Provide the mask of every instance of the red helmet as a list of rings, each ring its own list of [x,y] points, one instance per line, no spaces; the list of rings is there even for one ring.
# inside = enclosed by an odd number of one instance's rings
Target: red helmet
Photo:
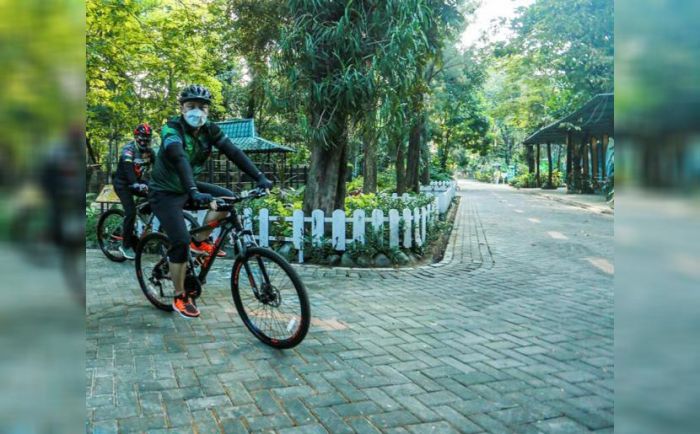
[[[150,145],[152,136],[152,130],[151,126],[147,123],[142,123],[137,126],[134,130],[134,136],[136,141],[140,148],[145,149]]]

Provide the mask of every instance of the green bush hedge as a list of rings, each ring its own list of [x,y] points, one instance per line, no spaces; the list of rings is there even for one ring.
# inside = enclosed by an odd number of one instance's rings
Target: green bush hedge
[[[536,177],[534,173],[524,173],[510,180],[509,183],[512,186],[518,188],[537,188],[537,182]]]
[[[477,171],[475,174],[475,178],[477,181],[491,183],[493,182],[493,173],[492,173],[485,171]]]

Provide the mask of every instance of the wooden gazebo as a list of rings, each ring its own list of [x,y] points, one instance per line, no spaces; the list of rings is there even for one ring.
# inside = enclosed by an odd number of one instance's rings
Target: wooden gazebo
[[[235,145],[245,152],[268,178],[284,185],[291,185],[305,182],[299,179],[306,173],[296,173],[295,167],[287,167],[286,154],[296,151],[292,148],[281,145],[265,139],[256,134],[254,119],[232,119],[217,123],[224,133],[232,140]],[[237,170],[230,161],[220,154],[209,160],[208,170],[202,174],[204,180],[233,190],[237,190],[249,187],[252,180],[246,175]]]
[[[528,165],[530,172],[535,171],[538,186],[542,186],[539,166],[541,145],[546,145],[549,168],[548,181],[545,186],[552,186],[552,145],[565,144],[567,149],[566,168],[566,181],[569,192],[587,192],[598,191],[607,178],[605,159],[610,138],[614,136],[614,97],[612,93],[605,93],[596,95],[576,111],[540,129],[525,139],[523,145],[530,147],[528,154]]]

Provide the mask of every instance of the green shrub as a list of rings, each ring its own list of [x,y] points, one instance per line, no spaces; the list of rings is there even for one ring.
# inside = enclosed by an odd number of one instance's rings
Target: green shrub
[[[311,235],[306,235],[303,240],[304,246],[304,260],[307,262],[324,265],[328,265],[328,256],[335,254],[340,254],[333,249],[332,243],[330,238],[320,238],[320,245],[313,245]]]
[[[477,171],[475,174],[475,178],[477,181],[490,183],[493,182],[493,173],[486,171]]]
[[[358,176],[346,184],[346,191],[349,193],[355,191],[361,191],[363,187],[364,183],[364,179],[362,176]]]
[[[453,175],[452,171],[446,170],[442,170],[442,168],[434,166],[430,166],[430,181],[448,181],[452,180]]]
[[[353,212],[357,209],[361,209],[365,210],[367,215],[371,215],[371,211],[379,206],[379,203],[377,195],[370,193],[366,194],[357,194],[359,195],[346,196],[345,201],[345,210],[347,216],[352,216]]]
[[[100,217],[100,213],[99,209],[92,208],[91,206],[86,207],[85,232],[85,239],[87,247],[95,247],[97,244],[97,223]]]
[[[524,173],[510,180],[509,183],[512,186],[518,188],[533,188],[537,187],[537,182],[535,173]]]
[[[397,247],[391,248],[388,244],[388,237],[384,236],[385,235],[374,231],[370,228],[367,228],[365,235],[365,243],[353,242],[348,243],[346,247],[346,251],[353,260],[357,260],[360,256],[364,256],[371,260],[376,255],[381,253],[388,257],[394,265],[398,264],[398,258],[397,256],[401,250]]]
[[[390,167],[378,173],[377,178],[377,191],[383,193],[391,193],[396,191],[396,176],[394,167],[390,165]]]

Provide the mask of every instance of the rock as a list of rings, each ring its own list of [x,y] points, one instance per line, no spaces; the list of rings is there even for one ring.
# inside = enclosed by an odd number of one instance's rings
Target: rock
[[[376,255],[375,256],[372,261],[373,266],[385,268],[390,267],[393,265],[392,261],[385,255],[381,253],[380,253]]]
[[[410,259],[404,252],[398,252],[396,256],[398,264],[401,265],[405,265],[409,263]]]
[[[351,257],[349,253],[345,252],[341,257],[340,264],[341,266],[346,267],[354,267],[355,263]]]
[[[362,255],[358,257],[356,261],[357,265],[361,267],[369,267],[371,263],[371,259],[368,257],[364,255]]]
[[[329,265],[332,266],[338,266],[341,262],[341,256],[336,254],[332,254],[334,255],[329,255],[326,259]]]

